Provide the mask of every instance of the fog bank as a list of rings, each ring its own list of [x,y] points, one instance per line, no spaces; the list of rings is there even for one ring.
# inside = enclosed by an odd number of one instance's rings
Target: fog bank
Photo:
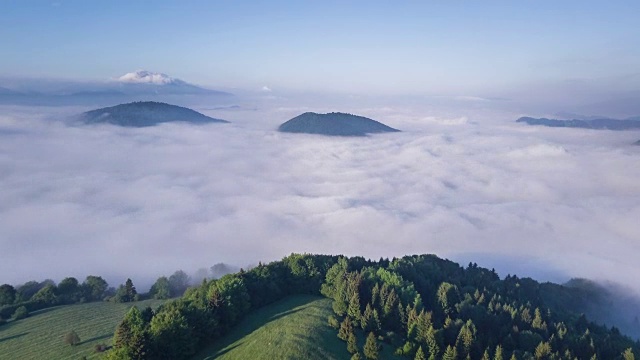
[[[0,235],[0,283],[18,283],[34,279],[100,275],[122,282],[129,276],[144,283],[180,268],[190,272],[220,262],[243,266],[280,258],[292,252],[339,253],[376,258],[426,252],[495,269],[503,276],[508,273],[561,282],[575,276],[625,283],[640,291],[637,284],[640,229],[636,221],[640,218],[640,148],[628,145],[640,137],[640,133],[533,127],[514,123],[519,113],[493,110],[471,98],[472,106],[454,111],[436,106],[352,105],[331,108],[325,105],[290,106],[283,100],[250,106],[197,108],[208,115],[234,121],[230,124],[191,126],[177,123],[139,129],[110,126],[68,126],[63,120],[80,109],[5,107],[0,116]],[[339,138],[274,132],[277,125],[304,111],[346,111],[368,116],[405,132],[358,138]]]

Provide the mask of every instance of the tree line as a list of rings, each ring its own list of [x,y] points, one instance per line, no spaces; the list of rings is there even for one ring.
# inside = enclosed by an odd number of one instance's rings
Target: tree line
[[[190,284],[190,278],[184,271],[179,270],[168,277],[163,276],[158,278],[148,293],[139,293],[130,278],[116,288],[110,286],[102,277],[90,275],[81,283],[75,277],[68,277],[56,284],[53,280],[35,281],[30,281],[15,287],[9,284],[0,285],[0,325],[11,319],[18,320],[28,316],[31,312],[54,306],[100,301],[123,302],[132,302],[150,298],[161,299],[167,299],[180,296],[184,293]]]

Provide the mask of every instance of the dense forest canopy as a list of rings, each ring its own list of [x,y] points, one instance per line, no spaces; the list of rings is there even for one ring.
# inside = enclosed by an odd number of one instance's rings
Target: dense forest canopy
[[[157,310],[132,308],[116,330],[113,349],[108,352],[109,359],[187,359],[204,346],[223,336],[249,312],[293,294],[321,294],[332,299],[335,314],[327,319],[354,358],[377,359],[382,346],[391,348],[398,357],[412,359],[630,359],[640,355],[640,343],[624,335],[615,327],[611,328],[591,322],[583,314],[575,313],[573,306],[580,303],[583,294],[575,288],[551,284],[542,284],[530,279],[510,275],[502,279],[493,271],[470,264],[466,267],[431,255],[408,256],[398,259],[373,261],[358,257],[292,254],[284,259],[212,280],[205,280],[198,286],[189,288],[183,297],[163,305]],[[357,339],[366,339],[361,348]]]

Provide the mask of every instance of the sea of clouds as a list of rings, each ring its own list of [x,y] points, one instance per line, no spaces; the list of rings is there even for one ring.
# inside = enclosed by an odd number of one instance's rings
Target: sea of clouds
[[[21,283],[29,280],[70,276],[103,275],[114,286],[130,277],[142,284],[150,284],[156,277],[181,269],[190,271],[222,262],[243,266],[278,259],[293,252],[357,255],[374,258],[431,252],[465,264],[472,261],[505,275],[509,273],[560,282],[576,277],[618,281],[638,289],[640,242],[640,147],[629,145],[640,138],[640,133],[533,127],[513,122],[520,113],[482,109],[482,101],[462,99],[473,104],[458,108],[401,104],[332,106],[295,104],[284,99],[269,98],[256,105],[195,109],[233,123],[198,126],[175,123],[146,128],[123,128],[109,125],[79,126],[66,121],[83,108],[26,107],[6,106],[0,110],[0,283]],[[274,130],[281,123],[302,112],[340,110],[370,116],[404,132],[353,138],[278,133]]]

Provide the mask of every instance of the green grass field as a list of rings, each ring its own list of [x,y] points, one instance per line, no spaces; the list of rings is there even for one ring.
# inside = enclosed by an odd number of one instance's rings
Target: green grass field
[[[312,296],[299,295],[289,297],[251,313],[227,335],[199,353],[194,359],[202,360],[207,359],[309,359],[350,359],[350,355],[346,349],[346,344],[337,338],[337,331],[329,326],[327,320],[328,316],[332,314],[331,299]]]
[[[30,317],[0,326],[0,359],[75,359],[79,359],[85,356],[89,359],[93,358],[97,359],[102,355],[94,353],[94,345],[99,344],[110,344],[112,339],[115,328],[123,318],[127,310],[133,305],[141,309],[150,306],[154,309],[165,301],[157,300],[148,300],[134,303],[120,304],[100,302],[55,307],[34,312]],[[72,330],[76,331],[82,342],[74,347],[64,343],[63,338],[65,334]]]

